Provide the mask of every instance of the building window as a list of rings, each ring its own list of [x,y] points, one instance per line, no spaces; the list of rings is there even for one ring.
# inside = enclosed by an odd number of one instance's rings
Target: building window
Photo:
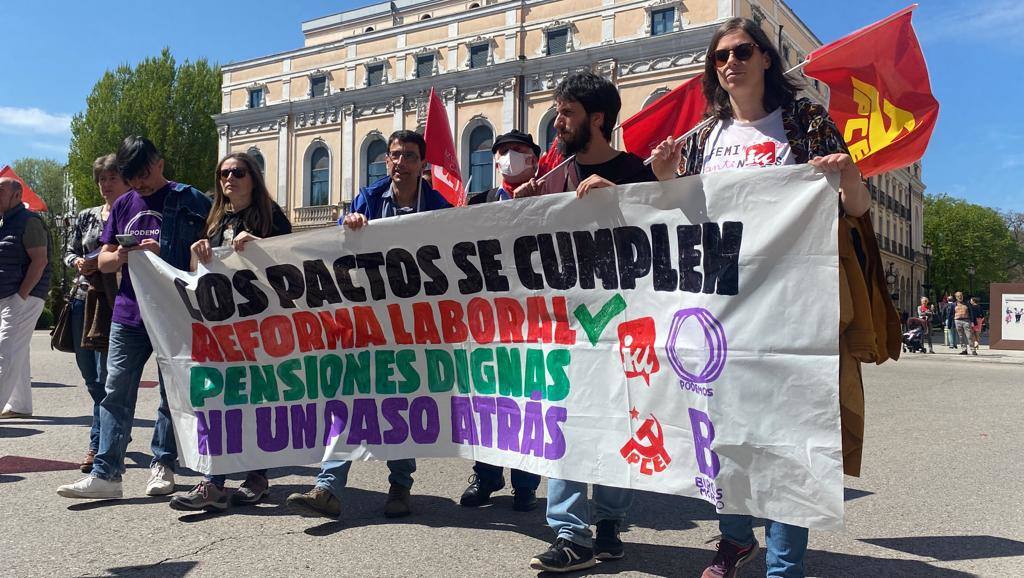
[[[789,45],[785,43],[782,43],[782,58],[787,64],[791,64],[791,51]]]
[[[264,105],[264,88],[254,88],[249,90],[248,101],[248,108],[258,108]]]
[[[374,31],[374,27],[370,26],[365,28],[364,32],[368,33]]]
[[[259,149],[253,147],[248,150],[247,154],[252,157],[258,166],[260,170],[260,172],[265,174],[265,160]]]
[[[469,192],[477,192],[486,191],[492,188],[493,178],[493,154],[491,150],[493,142],[493,131],[487,126],[480,125],[472,130],[469,141],[470,161],[470,175]]]
[[[655,36],[672,32],[674,28],[675,14],[675,7],[668,8],[651,11],[651,35]]]
[[[487,66],[490,46],[486,43],[471,45],[469,48],[470,55],[469,62],[469,68],[473,69],[478,68],[483,68]]]
[[[552,55],[565,53],[568,51],[569,31],[567,27],[547,31],[546,35],[547,45],[547,55]]]
[[[432,16],[428,13],[429,14],[423,14],[420,18],[421,21],[424,20],[430,19],[431,17]]]
[[[377,64],[371,64],[367,65],[367,86],[378,86],[383,84],[384,76],[384,65],[382,62]]]
[[[382,139],[378,138],[371,142],[367,148],[366,157],[366,185],[373,183],[386,176],[387,172],[386,164],[387,146],[386,142]]]
[[[434,74],[435,54],[424,54],[416,57],[416,78],[423,78],[431,76]]]
[[[329,153],[326,147],[322,146],[314,151],[310,158],[310,206],[320,206],[328,204],[329,196],[329,188],[330,168]]]
[[[475,2],[474,2],[470,4],[469,3],[468,9],[475,9],[480,7],[480,4]]]
[[[310,97],[315,98],[329,95],[328,94],[328,88],[327,75],[319,75],[311,78]]]

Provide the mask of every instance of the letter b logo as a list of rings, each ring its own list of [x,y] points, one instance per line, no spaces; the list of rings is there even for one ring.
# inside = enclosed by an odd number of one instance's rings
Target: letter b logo
[[[715,435],[714,425],[705,413],[696,409],[690,408],[689,413],[697,462],[700,472],[712,479],[716,477],[720,469],[720,464],[718,456],[710,447]]]

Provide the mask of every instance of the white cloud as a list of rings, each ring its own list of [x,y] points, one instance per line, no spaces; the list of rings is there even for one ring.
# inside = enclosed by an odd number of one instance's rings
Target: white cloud
[[[52,114],[38,108],[23,108],[0,106],[0,131],[12,133],[31,134],[62,134],[70,132],[71,115]]]
[[[49,142],[34,141],[29,144],[34,149],[51,153],[55,153],[63,156],[67,156],[69,149],[69,143],[53,143]]]
[[[1004,41],[1008,38],[1010,43],[1018,42],[1021,36],[999,34],[995,32],[1019,30],[1024,26],[1024,4],[1016,0],[981,1],[962,2],[952,8],[933,11],[931,17],[925,17],[918,21],[915,17],[916,26],[923,40],[932,43],[942,41],[954,41],[966,42],[986,39]]]

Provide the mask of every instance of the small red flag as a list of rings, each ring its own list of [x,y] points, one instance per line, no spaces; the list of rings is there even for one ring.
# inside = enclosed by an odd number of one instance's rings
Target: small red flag
[[[427,152],[425,160],[431,164],[432,178],[434,189],[441,193],[452,206],[465,206],[466,198],[454,142],[446,110],[443,104],[432,88],[430,95],[424,134]]]
[[[829,114],[834,120],[863,176],[868,177],[908,165],[920,159],[924,154],[938,115],[939,104],[932,94],[926,63],[911,22],[911,14],[916,4],[812,52],[804,69],[805,74],[825,82],[830,88]]]
[[[648,158],[654,148],[668,137],[678,137],[684,134],[698,124],[706,111],[707,104],[703,94],[702,85],[703,72],[685,82],[621,123],[623,140],[626,150],[642,158]]]
[[[536,178],[539,178],[560,164],[565,159],[558,147],[558,140],[556,136],[552,141],[549,150],[542,155],[538,162],[538,169]]]
[[[20,178],[10,166],[5,166],[0,171],[0,178],[12,178],[18,181],[22,186],[22,199],[24,204],[31,210],[37,212],[48,212],[47,204]]]

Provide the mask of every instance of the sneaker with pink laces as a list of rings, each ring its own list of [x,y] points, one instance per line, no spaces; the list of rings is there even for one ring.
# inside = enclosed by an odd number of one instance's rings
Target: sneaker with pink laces
[[[751,560],[759,550],[759,543],[755,540],[751,545],[743,547],[735,544],[723,538],[718,543],[717,547],[718,551],[711,564],[704,569],[701,578],[735,578],[737,570]]]

